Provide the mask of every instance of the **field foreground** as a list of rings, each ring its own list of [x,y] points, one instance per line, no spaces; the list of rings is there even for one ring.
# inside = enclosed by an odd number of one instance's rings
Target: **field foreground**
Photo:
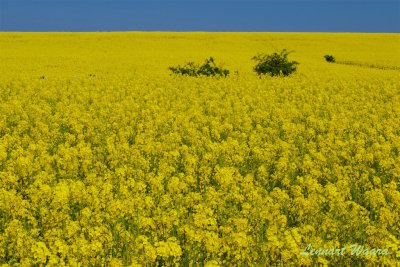
[[[0,263],[15,266],[234,266],[313,266],[318,264],[335,266],[384,264],[395,266],[400,257],[400,34],[208,33],[0,33]],[[258,77],[252,70],[254,63],[251,58],[259,52],[275,52],[284,48],[295,51],[288,57],[301,63],[297,72],[289,77]],[[195,78],[172,75],[167,68],[190,61],[201,62],[211,55],[232,73],[226,78]],[[305,256],[300,254],[309,243],[314,248],[349,248],[344,255]],[[351,244],[363,245],[367,249],[387,249],[388,255],[351,255]],[[339,63],[326,63],[323,57],[326,53],[334,55]]]

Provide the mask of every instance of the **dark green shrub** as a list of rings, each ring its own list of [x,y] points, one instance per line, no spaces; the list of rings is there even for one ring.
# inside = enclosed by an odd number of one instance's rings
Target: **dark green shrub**
[[[173,73],[178,74],[192,76],[197,76],[197,69],[198,67],[192,62],[187,62],[182,68],[179,64],[177,67],[169,67],[169,68]]]
[[[260,75],[264,74],[268,74],[272,76],[278,76],[280,75],[287,76],[296,71],[296,67],[299,63],[295,61],[288,61],[287,57],[290,53],[285,49],[279,53],[267,54],[261,54],[254,57],[252,59],[258,62],[254,69],[255,72]]]
[[[223,76],[225,77],[229,75],[229,70],[216,66],[215,62],[212,56],[208,59],[206,59],[204,64],[200,66],[199,66],[192,62],[190,62],[186,63],[182,68],[179,64],[177,67],[169,67],[169,68],[174,74],[178,74],[192,76],[196,77],[201,75],[208,76]]]
[[[327,62],[333,62],[331,63],[335,62],[335,58],[331,55],[325,55],[324,58],[325,58]]]

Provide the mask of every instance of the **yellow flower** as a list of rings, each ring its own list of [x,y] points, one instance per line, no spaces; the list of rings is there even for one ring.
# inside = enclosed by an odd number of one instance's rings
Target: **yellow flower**
[[[398,34],[239,33],[0,33],[0,264],[14,266],[199,266],[287,266],[342,265],[350,258],[334,257],[302,257],[300,253],[308,243],[315,247],[348,246],[358,241],[368,247],[388,248],[390,252],[386,257],[352,257],[352,264],[359,266],[395,266],[399,262],[400,202],[399,71]],[[297,72],[289,77],[260,77],[253,72],[251,58],[258,50],[286,46],[296,52],[291,55],[300,64]],[[222,61],[231,72],[227,78],[205,77],[198,78],[172,75],[168,68],[189,61],[200,62],[211,50],[217,61]],[[335,65],[324,62],[323,55],[334,49],[338,53]]]

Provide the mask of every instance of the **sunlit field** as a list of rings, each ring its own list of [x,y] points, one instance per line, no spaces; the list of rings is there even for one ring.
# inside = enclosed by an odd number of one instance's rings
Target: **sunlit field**
[[[12,266],[315,266],[374,266],[379,265],[396,266],[400,260],[400,34],[251,33],[0,33],[0,264]],[[252,57],[259,53],[271,53],[285,48],[292,52],[288,57],[300,63],[295,73],[287,77],[258,76],[254,71]],[[231,73],[226,77],[189,77],[174,74],[167,68],[190,61],[201,62],[211,56]],[[314,249],[348,247],[345,255],[302,255],[309,243]],[[363,246],[363,253],[351,253],[351,244]],[[323,58],[327,54],[335,55],[337,63],[329,63]],[[385,251],[384,255],[372,254],[373,249]]]

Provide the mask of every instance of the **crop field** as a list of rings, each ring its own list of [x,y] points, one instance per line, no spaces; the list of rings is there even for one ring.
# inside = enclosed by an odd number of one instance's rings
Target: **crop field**
[[[327,266],[396,266],[400,261],[400,34],[258,33],[127,33],[0,33],[0,266]],[[289,59],[299,62],[296,72],[286,77],[258,76],[253,70],[255,63],[251,58],[259,53],[272,53],[286,48],[290,52]],[[174,74],[168,68],[191,61],[202,62],[211,56],[231,73],[226,77],[192,77]],[[314,249],[347,248],[345,255],[322,254],[305,256],[309,243]],[[335,55],[336,63],[325,62],[325,54]],[[351,253],[353,243],[363,247],[360,253]]]

